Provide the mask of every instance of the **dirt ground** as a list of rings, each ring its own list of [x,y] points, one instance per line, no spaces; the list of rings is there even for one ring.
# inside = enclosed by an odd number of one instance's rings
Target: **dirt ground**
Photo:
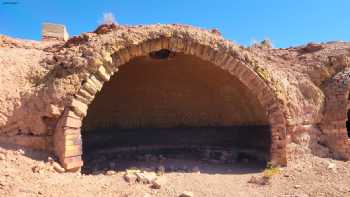
[[[124,180],[125,169],[111,172],[99,171],[91,174],[71,173],[60,173],[54,170],[55,162],[50,159],[46,153],[16,146],[1,146],[0,150],[0,196],[14,196],[19,197],[26,196],[82,196],[86,197],[93,196],[147,197],[154,196],[168,197],[178,196],[185,191],[193,192],[195,197],[242,197],[259,196],[298,197],[320,197],[324,196],[331,197],[335,196],[339,197],[350,196],[350,162],[345,162],[316,157],[310,154],[304,155],[297,160],[289,162],[289,166],[271,176],[270,184],[264,185],[249,183],[252,177],[262,177],[264,168],[249,163],[225,164],[202,163],[197,161],[169,160],[167,165],[172,161],[174,166],[185,165],[189,168],[196,166],[200,172],[179,170],[166,171],[162,176],[164,181],[160,189],[152,189],[149,184],[134,183],[130,184]]]

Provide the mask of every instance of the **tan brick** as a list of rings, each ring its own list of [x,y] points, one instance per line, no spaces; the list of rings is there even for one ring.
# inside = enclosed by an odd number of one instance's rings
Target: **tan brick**
[[[90,105],[91,100],[88,99],[83,96],[81,96],[81,95],[77,93],[75,96],[75,98],[79,101],[84,103],[88,105],[89,103]]]
[[[190,40],[186,42],[184,46],[184,51],[182,51],[186,54],[190,55],[191,54],[191,50],[194,44],[192,44],[194,43]]]
[[[70,110],[66,110],[64,113],[63,117],[71,117],[77,119],[81,119],[81,117],[77,115],[74,111]]]
[[[182,52],[184,50],[185,44],[184,40],[182,39],[177,39],[177,41],[175,49],[177,52]]]
[[[151,52],[151,45],[149,41],[146,41],[141,44],[142,54],[145,55]]]
[[[79,128],[75,128],[65,127],[63,128],[64,130],[64,135],[74,135],[72,136],[76,135],[80,135],[81,133],[81,129]]]
[[[90,80],[88,80],[83,84],[82,89],[90,93],[91,95],[95,95],[99,90]]]
[[[171,37],[169,41],[169,49],[172,51],[176,51],[177,41],[178,40],[174,37]]]
[[[104,81],[108,81],[110,80],[110,76],[107,70],[104,66],[100,66],[96,73],[96,75]]]
[[[232,56],[229,56],[225,62],[223,62],[220,66],[222,69],[230,72],[231,69],[236,67],[237,66],[237,62],[235,60]]]
[[[91,102],[94,98],[94,95],[93,95],[89,92],[81,88],[78,92],[77,95],[84,97],[85,99]]]
[[[69,171],[70,170],[78,169],[83,166],[83,161],[81,157],[82,156],[76,156],[72,157],[69,157],[62,159],[62,165],[65,169]]]
[[[128,49],[129,51],[130,56],[134,57],[132,58],[142,56],[142,50],[141,45],[134,45],[132,46]]]
[[[217,53],[217,54],[214,59],[214,62],[213,63],[218,66],[221,66],[222,65],[222,61],[223,62],[230,56],[226,53]]]
[[[71,133],[69,134],[65,132],[64,138],[65,140],[69,140],[81,138],[81,134],[79,133]]]
[[[87,111],[88,107],[87,104],[84,103],[76,99],[72,99],[72,101],[70,105],[73,109],[76,114],[82,117],[86,116],[87,115]]]
[[[119,51],[120,56],[123,60],[124,64],[130,61],[131,58],[129,53],[127,49],[125,48],[120,50]]]
[[[168,38],[162,38],[161,41],[162,45],[161,43],[163,49],[170,49],[169,45],[170,41],[170,39]]]
[[[113,63],[115,66],[117,68],[122,65],[125,64],[125,63],[119,52],[119,51],[113,54],[112,55]]]
[[[202,58],[207,61],[212,62],[213,62],[215,56],[217,52],[210,47],[206,47],[206,49],[204,50]]]
[[[72,146],[67,145],[64,147],[64,151],[63,153],[64,157],[69,157],[78,156],[82,155],[82,149],[81,145],[70,145]]]
[[[161,39],[156,39],[158,40],[153,40],[151,43],[151,51],[157,51],[162,49],[162,43]]]
[[[112,59],[111,53],[105,51],[101,53],[101,55],[103,59],[103,63],[106,63],[111,64],[113,61],[113,57]],[[97,65],[100,66],[102,66],[102,64]]]
[[[64,127],[79,128],[81,127],[82,123],[83,122],[79,119],[74,118],[70,117],[62,117],[63,121],[62,119],[62,124]]]
[[[82,142],[81,137],[77,137],[73,138],[69,138],[67,139],[66,137],[65,141],[65,145],[67,146],[82,145]]]
[[[89,77],[88,81],[89,81],[94,84],[94,85],[97,89],[99,92],[103,86],[103,81],[102,81],[99,79],[93,74]]]
[[[190,52],[191,55],[194,55],[198,57],[201,57],[203,51],[203,47],[202,45],[198,43],[194,43],[194,45],[192,45]]]

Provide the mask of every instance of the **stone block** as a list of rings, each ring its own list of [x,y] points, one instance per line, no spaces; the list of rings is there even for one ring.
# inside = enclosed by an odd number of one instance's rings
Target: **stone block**
[[[162,40],[160,39],[156,39],[158,40],[153,40],[151,43],[151,51],[157,51],[162,49]]]
[[[64,158],[69,157],[77,156],[81,156],[82,154],[82,149],[81,145],[67,145],[64,147],[64,151],[63,152]]]
[[[90,101],[90,102],[94,99],[94,95],[93,95],[89,92],[82,88],[81,87],[79,91],[78,91],[77,95],[79,95],[85,98],[85,99]]]
[[[202,45],[198,44],[199,43],[194,43],[191,48],[190,53],[190,54],[195,56],[200,57],[200,54],[202,54],[203,49]]]
[[[98,77],[102,79],[104,81],[108,81],[110,80],[110,76],[107,70],[104,66],[100,66],[96,73]]]
[[[67,41],[69,38],[69,36],[65,26],[64,25],[49,23],[43,23],[42,30],[42,39],[45,40],[54,40]]]
[[[70,106],[74,109],[73,110],[78,116],[83,117],[87,115],[87,111],[88,107],[87,104],[84,103],[76,99],[72,99]]]
[[[131,46],[128,50],[129,50],[129,54],[133,57],[137,57],[142,56],[142,50],[141,45],[133,45],[135,46]]]
[[[100,90],[89,80],[87,81],[83,84],[82,89],[88,92],[92,95],[94,95]]]
[[[62,128],[64,129],[64,135],[80,135],[81,133],[81,129],[79,128],[75,128],[66,127]]]
[[[97,91],[100,91],[103,86],[103,81],[99,80],[93,73],[89,78],[88,81],[90,81],[97,89]]]
[[[66,170],[71,171],[80,170],[80,167],[84,166],[83,165],[83,161],[81,157],[82,156],[73,156],[75,157],[71,157],[63,158],[61,162],[62,165]]]
[[[141,44],[142,54],[145,55],[146,55],[151,52],[151,43],[148,41],[146,41]]]
[[[120,56],[123,60],[124,64],[130,61],[131,58],[129,53],[127,49],[125,48],[120,50],[119,51]]]
[[[66,138],[70,136],[64,136],[66,137],[65,141],[65,145],[68,146],[73,146],[77,145],[81,146],[82,144],[81,136],[78,137]]]
[[[62,117],[62,126],[66,127],[75,128],[80,128],[82,124],[82,121],[79,119],[74,118],[70,117]]]
[[[168,38],[163,38],[161,39],[162,45],[162,49],[170,49],[169,45],[170,43],[170,39]]]
[[[83,96],[82,96],[78,94],[76,94],[75,97],[77,100],[88,105],[89,103],[90,105],[91,100],[88,99]]]

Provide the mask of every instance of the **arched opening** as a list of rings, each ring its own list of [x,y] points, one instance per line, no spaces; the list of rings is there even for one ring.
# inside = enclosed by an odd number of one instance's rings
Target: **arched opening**
[[[135,166],[137,162],[164,162],[164,159],[189,159],[212,163],[231,163],[250,162],[265,165],[270,156],[271,134],[270,127],[265,111],[256,98],[245,85],[229,73],[210,63],[194,56],[171,52],[167,50],[162,50],[132,60],[128,63],[120,67],[118,72],[106,83],[90,105],[81,129],[83,144],[84,171],[89,172],[106,168],[122,168]]]

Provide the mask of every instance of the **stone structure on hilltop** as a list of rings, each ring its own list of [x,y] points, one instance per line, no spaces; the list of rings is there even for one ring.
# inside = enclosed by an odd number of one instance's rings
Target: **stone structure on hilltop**
[[[349,105],[350,67],[350,42],[311,43],[303,46],[280,49],[273,48],[266,42],[248,47],[239,46],[223,38],[218,30],[206,30],[184,25],[156,25],[138,26],[102,25],[93,32],[84,33],[69,39],[64,26],[45,24],[43,31],[43,41],[30,41],[15,39],[4,36],[0,36],[0,64],[3,70],[0,76],[0,143],[13,143],[51,151],[56,154],[65,169],[79,169],[82,165],[83,136],[85,131],[96,131],[100,129],[127,128],[217,128],[214,138],[223,143],[227,143],[227,135],[220,138],[220,127],[230,128],[239,135],[232,135],[232,142],[239,142],[242,146],[261,147],[268,150],[268,158],[271,163],[277,165],[286,165],[289,158],[293,159],[297,148],[301,147],[323,157],[333,157],[346,160],[350,159],[350,144],[347,126]],[[209,143],[207,138],[202,138],[198,144]],[[175,134],[174,141],[182,143]],[[131,137],[127,142],[137,140]]]

